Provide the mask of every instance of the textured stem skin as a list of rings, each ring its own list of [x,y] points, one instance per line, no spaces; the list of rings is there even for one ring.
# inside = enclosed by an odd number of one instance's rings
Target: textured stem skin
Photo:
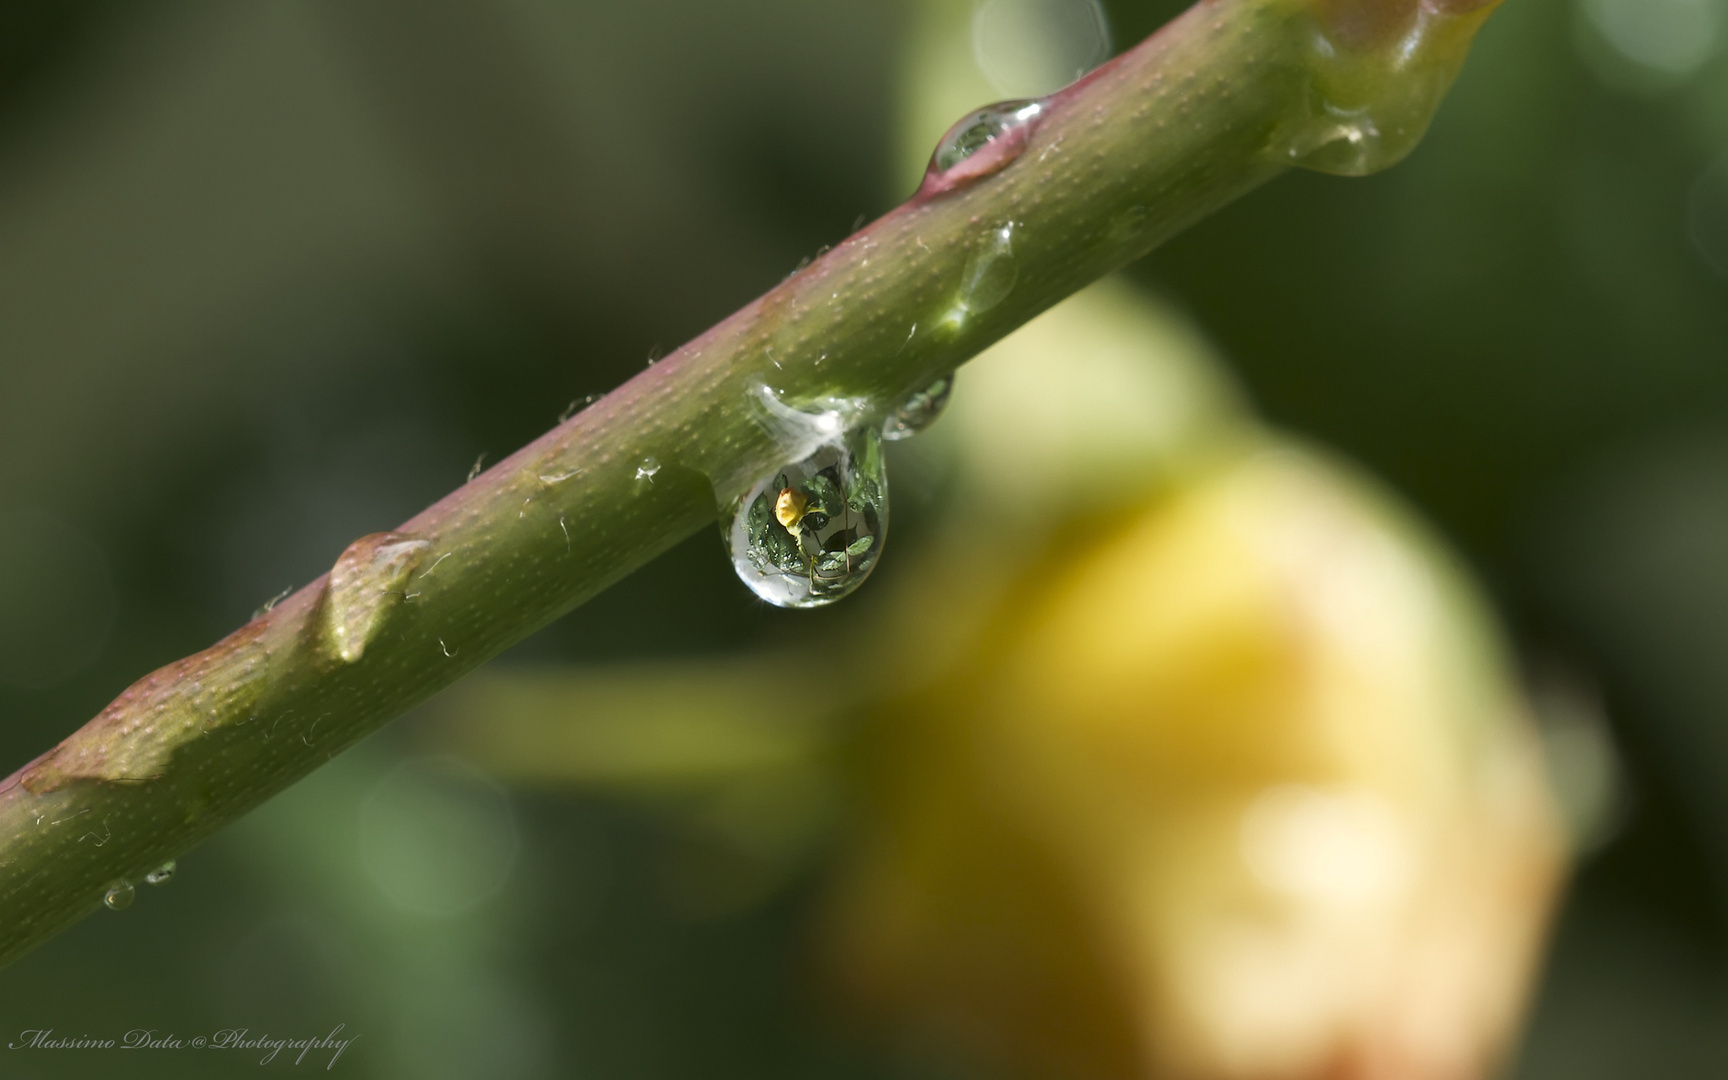
[[[329,573],[214,646],[147,676],[54,749],[0,783],[0,964],[11,960],[99,906],[111,882],[136,879],[255,806],[401,712],[595,594],[706,524],[756,477],[783,463],[788,446],[758,405],[765,384],[794,406],[844,398],[865,423],[1050,306],[1274,175],[1296,156],[1282,148],[1313,112],[1317,35],[1364,25],[1362,56],[1385,48],[1418,9],[1405,4],[1389,18],[1363,20],[1378,0],[1310,7],[1294,0],[1205,0],[1163,31],[1049,100],[1015,160],[967,185],[914,197],[769,293],[389,534],[357,540]],[[1007,224],[1012,226],[1012,287],[998,304],[955,317],[970,259]],[[1431,82],[1439,64],[1448,83],[1480,14],[1420,9],[1452,29],[1444,56],[1417,59]]]

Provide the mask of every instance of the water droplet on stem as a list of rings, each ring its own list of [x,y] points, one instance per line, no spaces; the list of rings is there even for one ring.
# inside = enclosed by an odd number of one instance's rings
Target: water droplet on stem
[[[753,485],[736,506],[724,531],[739,578],[760,597],[779,607],[808,608],[829,604],[856,589],[873,568],[881,551],[887,523],[887,488],[878,429],[873,426],[857,428],[805,457],[785,465]]]
[[[946,407],[952,392],[954,376],[950,374],[939,379],[928,387],[911,395],[897,407],[883,425],[882,438],[893,441],[907,439],[926,429],[938,419]]]
[[[1298,113],[1282,125],[1269,150],[1281,162],[1337,175],[1364,175],[1389,167],[1407,155],[1420,140],[1463,61],[1471,38],[1486,9],[1460,15],[1447,14],[1417,4],[1407,26],[1352,40],[1349,27],[1314,26],[1308,40],[1305,84],[1299,92],[1303,104]]]
[[[920,196],[930,196],[959,188],[1005,168],[1024,152],[1028,139],[1045,106],[1039,101],[1018,100],[997,103],[967,114],[946,133],[935,149],[919,192]]]
[[[954,302],[942,322],[952,330],[959,330],[970,316],[985,312],[999,305],[1011,292],[1018,279],[1018,268],[1013,249],[1014,222],[1009,222],[987,232],[968,257]]]
[[[177,869],[177,861],[170,859],[145,875],[144,881],[153,886],[157,886],[165,884],[173,878]]]
[[[119,880],[110,885],[105,894],[103,903],[111,910],[119,911],[125,909],[131,905],[135,897],[135,888],[129,881]]]

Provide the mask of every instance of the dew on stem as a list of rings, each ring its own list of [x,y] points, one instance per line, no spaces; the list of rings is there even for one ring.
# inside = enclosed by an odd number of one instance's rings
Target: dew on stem
[[[928,387],[909,396],[889,415],[882,428],[882,438],[893,441],[907,439],[926,429],[938,419],[948,404],[953,388],[954,376],[950,374],[939,379]]]
[[[108,909],[116,911],[124,910],[131,905],[135,897],[135,888],[131,882],[122,879],[112,883],[105,893],[103,902]]]
[[[987,232],[969,255],[962,271],[960,284],[952,305],[944,317],[941,324],[957,332],[972,315],[983,313],[997,306],[1008,297],[1017,281],[1019,272],[1013,249],[1014,222],[1008,222]]]
[[[887,524],[887,489],[879,431],[874,425],[861,425],[818,447],[811,454],[785,464],[752,486],[738,502],[723,529],[738,577],[761,598],[779,607],[808,608],[829,604],[853,591],[872,570],[880,554]]]
[[[1420,3],[1411,5],[1400,26],[1356,25],[1349,19],[1319,20],[1308,31],[1303,48],[1305,77],[1300,111],[1280,128],[1269,150],[1274,159],[1330,174],[1360,176],[1387,168],[1405,157],[1421,139],[1463,61],[1474,32],[1487,13],[1486,8],[1455,14]]]
[[[928,197],[959,188],[1005,168],[1024,152],[1029,137],[1044,108],[1040,101],[1016,100],[990,105],[969,114],[953,126],[939,142],[932,156],[919,192],[920,197]]]
[[[177,864],[175,860],[169,859],[145,875],[144,881],[149,885],[156,886],[165,884],[171,880],[177,871]]]

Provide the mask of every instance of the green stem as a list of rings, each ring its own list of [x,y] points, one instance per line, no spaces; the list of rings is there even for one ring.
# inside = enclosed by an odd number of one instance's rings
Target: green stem
[[[1297,0],[1206,0],[1151,39],[1049,100],[1011,161],[995,143],[962,167],[980,175],[960,184],[951,173],[749,306],[389,534],[357,540],[329,573],[213,647],[143,678],[82,729],[0,785],[0,963],[7,962],[100,905],[110,883],[134,880],[266,799],[388,720],[571,609],[698,529],[795,450],[761,402],[764,386],[795,407],[841,402],[848,423],[878,423],[890,408],[1064,297],[1128,262],[1293,163],[1355,173],[1388,163],[1414,144],[1485,11],[1455,14],[1372,0],[1310,6]]]

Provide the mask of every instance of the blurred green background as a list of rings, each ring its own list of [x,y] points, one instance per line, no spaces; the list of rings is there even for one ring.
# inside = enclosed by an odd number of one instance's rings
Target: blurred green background
[[[479,453],[495,460],[550,426],[568,401],[610,388],[771,286],[813,251],[896,203],[897,75],[909,10],[886,0],[635,0],[137,2],[11,0],[0,19],[0,772],[39,754],[146,671],[210,644],[282,588],[315,578],[353,537],[395,525],[459,483]],[[1716,1077],[1728,1063],[1723,971],[1728,892],[1728,3],[1718,0],[1511,0],[1493,17],[1426,143],[1400,168],[1362,181],[1293,173],[1191,231],[1133,269],[1210,333],[1266,417],[1356,458],[1421,508],[1487,582],[1534,681],[1609,717],[1626,779],[1614,830],[1584,861],[1565,904],[1515,1077]],[[847,1030],[811,1000],[802,958],[817,871],[752,908],[691,904],[689,839],[654,816],[581,796],[517,792],[415,756],[410,716],[180,861],[178,877],[122,914],[100,913],[0,975],[0,1035],[46,1026],[64,1035],[247,1028],[276,1035],[359,1034],[337,1069],[374,1077],[951,1076],[954,1065]],[[705,532],[503,659],[590,662],[732,653],[805,639],[838,616],[768,610],[736,583],[715,535]],[[63,1053],[0,1057],[4,1076],[224,1076],[258,1067],[240,1055]],[[1176,4],[1117,0],[1105,5],[1117,47],[1131,45],[1175,13]],[[921,499],[916,482],[896,489],[896,546],[917,544]]]

